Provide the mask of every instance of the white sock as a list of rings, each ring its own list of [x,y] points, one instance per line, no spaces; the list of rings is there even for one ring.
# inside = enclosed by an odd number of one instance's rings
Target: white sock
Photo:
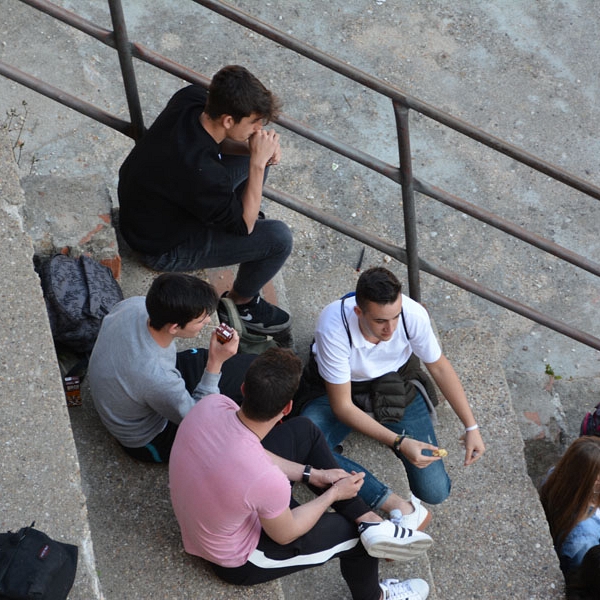
[[[400,509],[393,509],[389,514],[391,520],[401,520],[403,515]]]

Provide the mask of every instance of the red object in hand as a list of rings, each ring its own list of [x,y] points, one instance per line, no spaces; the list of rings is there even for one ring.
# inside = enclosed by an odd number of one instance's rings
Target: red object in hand
[[[234,329],[224,323],[222,323],[217,327],[216,332],[217,340],[222,344],[229,342],[233,337]]]

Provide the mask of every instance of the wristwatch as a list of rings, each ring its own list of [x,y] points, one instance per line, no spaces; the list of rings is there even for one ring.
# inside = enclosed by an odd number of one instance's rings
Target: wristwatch
[[[400,449],[400,447],[402,443],[407,436],[405,435],[398,435],[394,441],[392,445],[392,448],[397,457],[402,457],[402,453]]]
[[[303,472],[302,477],[302,482],[304,483],[308,483],[309,481],[311,470],[312,469],[311,465],[306,465]]]

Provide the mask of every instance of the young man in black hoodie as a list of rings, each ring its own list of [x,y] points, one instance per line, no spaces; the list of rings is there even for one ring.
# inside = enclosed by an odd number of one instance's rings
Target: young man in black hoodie
[[[239,264],[236,278],[228,295],[235,303],[247,329],[254,333],[275,334],[290,327],[290,315],[260,297],[259,291],[281,268],[292,250],[292,235],[287,225],[279,221],[261,218],[260,208],[263,184],[268,166],[278,164],[281,154],[279,135],[273,130],[266,131],[263,126],[277,116],[280,102],[257,78],[241,66],[232,65],[223,68],[213,77],[208,92],[202,86],[190,85],[176,93],[126,159],[119,172],[120,229],[127,243],[141,254],[142,263],[158,271],[188,271]]]

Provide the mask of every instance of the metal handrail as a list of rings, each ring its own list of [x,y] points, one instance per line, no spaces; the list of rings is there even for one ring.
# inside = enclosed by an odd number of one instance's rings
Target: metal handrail
[[[415,178],[412,173],[408,121],[409,110],[413,110],[484,145],[593,198],[600,199],[600,188],[558,167],[415,98],[384,82],[280,31],[223,2],[216,0],[192,0],[197,3],[302,55],[390,99],[393,106],[398,137],[400,168],[385,162],[333,137],[283,115],[276,120],[278,124],[319,145],[329,149],[390,179],[401,186],[405,228],[406,250],[266,185],[264,193],[266,197],[378,250],[407,265],[410,296],[420,300],[419,271],[426,272],[600,351],[600,339],[551,317],[446,269],[434,266],[418,257],[414,192],[418,192],[483,222],[595,275],[600,275],[600,265],[500,217]],[[144,126],[132,58],[140,60],[187,81],[208,87],[209,79],[198,73],[128,39],[125,21],[120,0],[108,0],[114,31],[107,30],[46,0],[22,0],[20,1],[95,38],[118,52],[131,121],[128,122],[0,61],[0,74],[51,98],[136,140],[144,133]]]
[[[193,0],[193,1],[306,57],[344,76],[389,98],[394,101],[491,148],[590,196],[600,200],[600,188],[570,173],[470,124],[428,104],[375,77],[305,43],[219,0]]]

